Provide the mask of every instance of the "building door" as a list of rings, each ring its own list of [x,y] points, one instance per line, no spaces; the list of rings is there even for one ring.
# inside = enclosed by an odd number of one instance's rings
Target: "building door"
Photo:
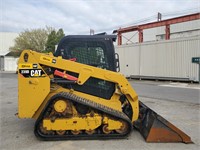
[[[4,56],[0,56],[0,71],[4,71]]]

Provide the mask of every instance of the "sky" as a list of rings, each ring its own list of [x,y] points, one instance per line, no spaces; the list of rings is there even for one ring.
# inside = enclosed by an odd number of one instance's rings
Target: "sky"
[[[27,29],[45,28],[46,26],[55,28],[56,29],[62,28],[66,35],[71,34],[89,34],[90,29],[93,29],[96,33],[105,31],[111,34],[113,30],[118,28],[141,23],[145,21],[157,21],[156,17],[158,12],[162,13],[164,18],[170,17],[186,13],[200,12],[200,0],[0,0],[0,32],[15,32],[19,33]]]

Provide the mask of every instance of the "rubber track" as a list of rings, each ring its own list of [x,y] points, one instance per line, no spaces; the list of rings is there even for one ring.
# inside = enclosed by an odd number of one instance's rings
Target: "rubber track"
[[[130,132],[131,132],[133,127],[132,124],[131,120],[127,117],[127,115],[122,112],[118,111],[103,105],[93,102],[93,101],[82,98],[71,93],[62,92],[53,96],[48,102],[46,106],[40,115],[35,124],[35,128],[34,132],[36,136],[43,140],[70,140],[89,139],[108,139],[119,138],[123,138],[127,137]],[[75,102],[83,105],[88,106],[92,108],[107,114],[109,116],[111,116],[115,118],[115,119],[119,119],[124,121],[128,123],[128,128],[127,132],[122,134],[116,133],[106,134],[98,133],[98,132],[91,135],[86,134],[84,133],[77,135],[70,134],[60,135],[51,135],[43,134],[40,130],[39,126],[41,121],[42,121],[43,117],[47,111],[49,106],[51,106],[52,102],[57,98],[61,98],[65,99],[70,100],[73,102]]]

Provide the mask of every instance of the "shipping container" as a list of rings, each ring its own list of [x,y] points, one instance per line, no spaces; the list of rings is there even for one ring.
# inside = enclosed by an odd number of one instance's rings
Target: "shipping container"
[[[120,64],[121,72],[127,77],[148,78],[178,80],[199,81],[199,65],[195,63],[192,63],[192,57],[200,57],[200,36],[195,36],[193,37],[175,39],[160,41],[147,42],[134,44],[115,46],[116,51],[119,55],[120,59]]]

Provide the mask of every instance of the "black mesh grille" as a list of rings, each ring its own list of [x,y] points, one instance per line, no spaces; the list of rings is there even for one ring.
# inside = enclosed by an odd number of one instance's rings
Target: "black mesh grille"
[[[71,85],[67,85],[64,87],[75,89],[77,91],[83,92],[89,94],[100,97],[107,99],[111,99],[109,98],[113,95],[114,89],[114,84],[110,82],[95,78],[90,78],[82,85],[73,84]]]
[[[65,46],[64,50],[65,54],[63,54],[67,56],[67,59],[74,58],[76,58],[78,62],[89,65],[102,68],[105,69],[109,69],[108,60],[106,56],[107,55],[105,50],[106,48],[104,43],[102,42],[88,42],[86,43],[82,42],[76,43],[78,42],[73,42]]]
[[[65,42],[60,50],[60,54],[57,55],[62,55],[63,58],[67,59],[76,58],[77,62],[101,68],[103,69],[112,70],[113,68],[112,64],[113,64],[112,59],[109,59],[110,55],[107,48],[105,43],[102,41],[82,41],[78,40],[80,41],[75,41]],[[68,85],[64,85],[70,88],[72,88],[78,91],[86,93],[103,98],[108,99],[112,96],[115,89],[115,84],[110,82],[95,78],[89,78],[84,85],[79,86],[79,85]],[[67,73],[77,77],[79,75],[71,72],[69,72]],[[112,51],[109,52],[113,53]]]

